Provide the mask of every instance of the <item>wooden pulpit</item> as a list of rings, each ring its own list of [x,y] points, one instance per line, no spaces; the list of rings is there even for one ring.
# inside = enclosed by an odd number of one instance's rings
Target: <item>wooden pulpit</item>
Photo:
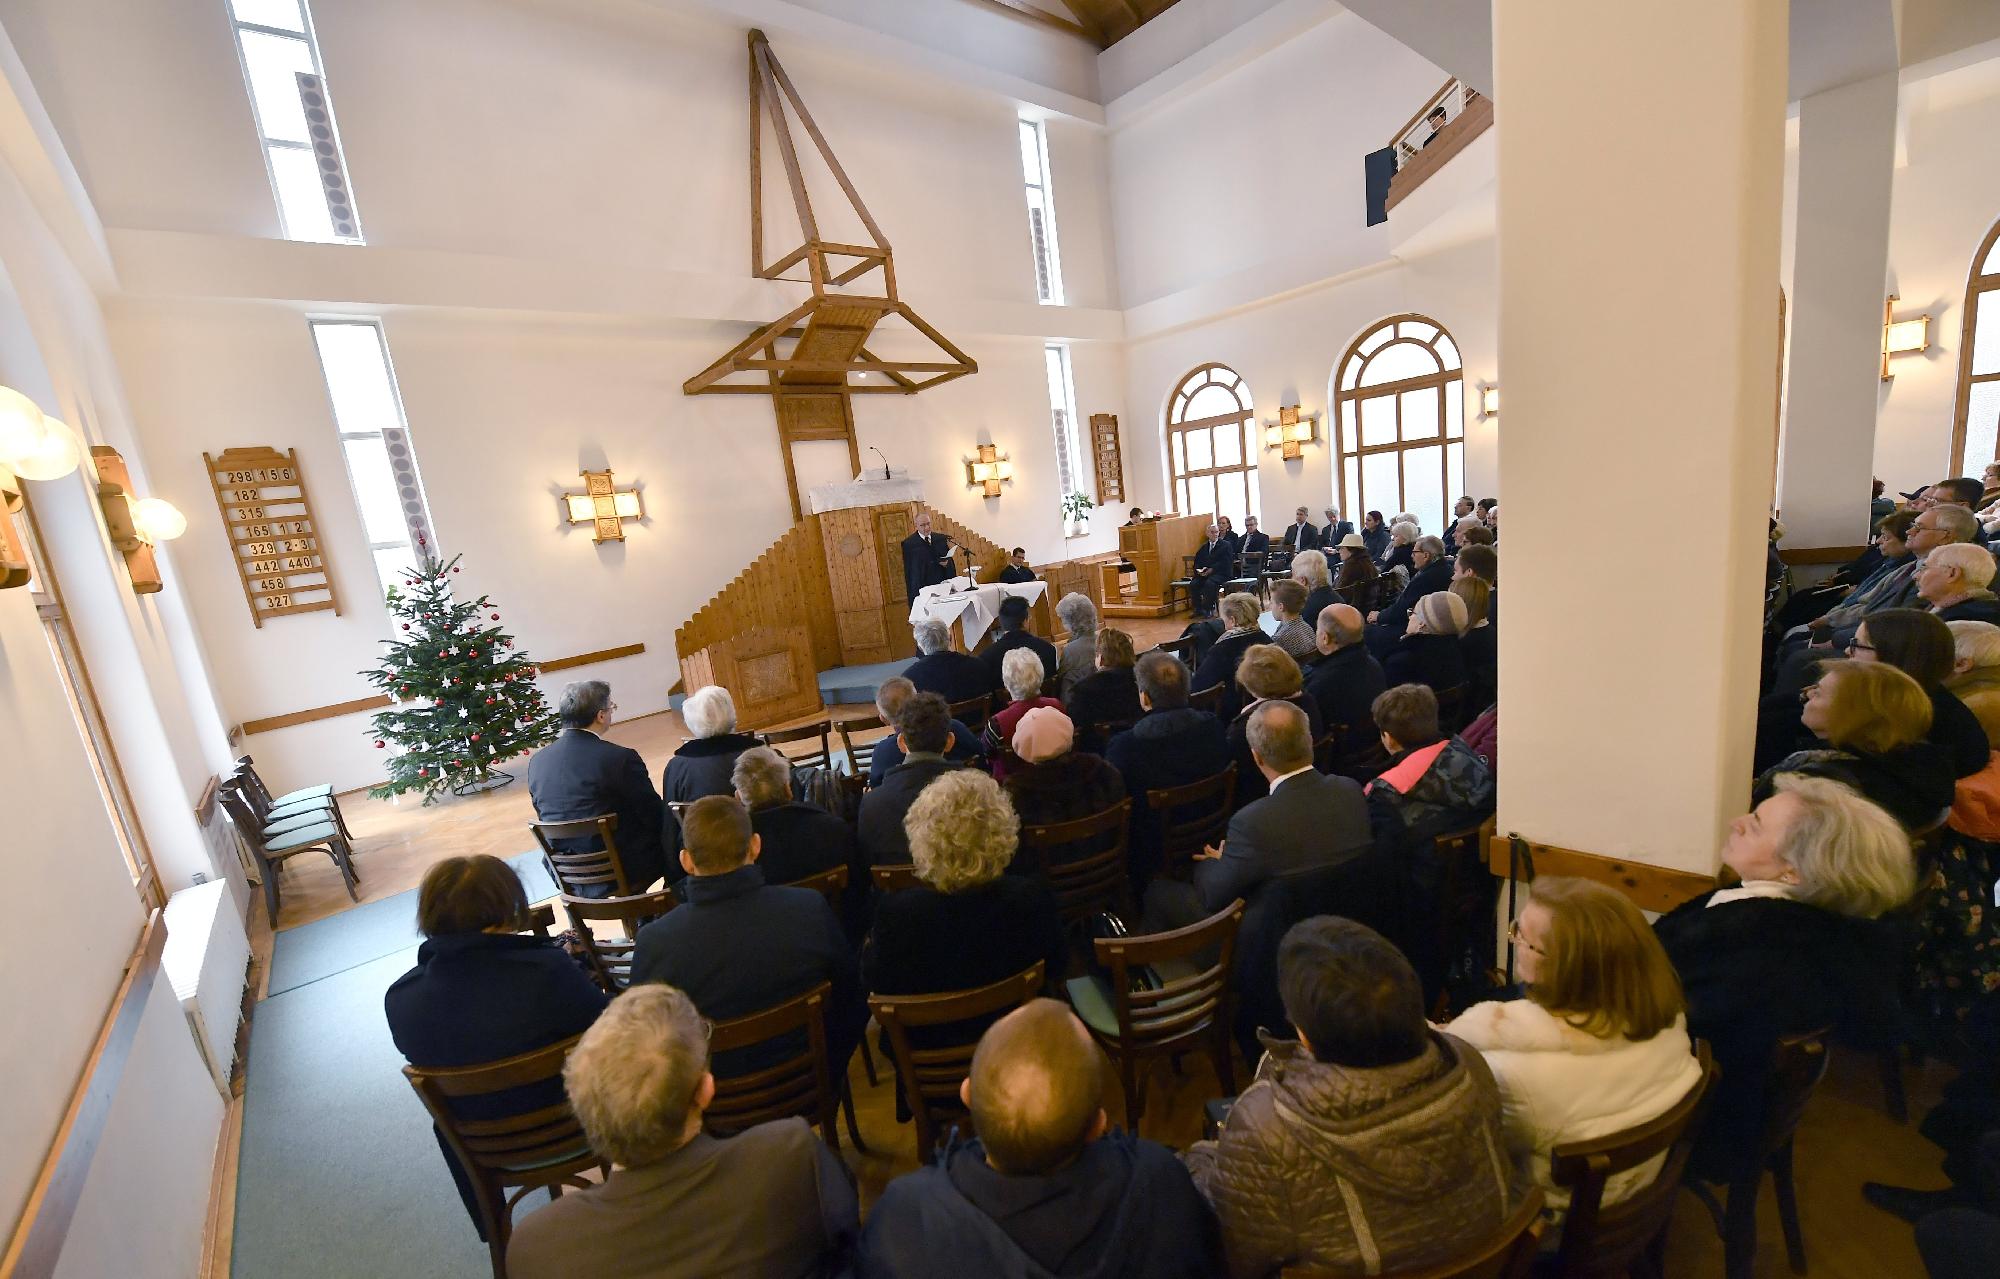
[[[1184,575],[1185,557],[1194,554],[1206,538],[1206,528],[1214,521],[1210,514],[1171,516],[1119,528],[1119,551],[1136,569],[1136,589],[1132,594],[1107,598],[1102,611],[1112,617],[1159,617],[1173,612],[1166,600],[1166,584]]]
[[[810,637],[804,626],[751,628],[682,658],[683,681],[688,694],[714,683],[729,689],[736,707],[738,731],[747,731],[821,713],[823,706]]]

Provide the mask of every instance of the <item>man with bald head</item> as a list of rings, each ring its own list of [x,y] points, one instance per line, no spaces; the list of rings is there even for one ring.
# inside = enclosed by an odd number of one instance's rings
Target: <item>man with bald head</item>
[[[1374,736],[1368,709],[1387,686],[1383,668],[1364,644],[1365,622],[1358,610],[1347,604],[1334,604],[1321,610],[1315,635],[1318,656],[1303,667],[1305,694],[1313,699],[1320,711],[1323,726],[1346,728],[1337,748],[1343,754],[1366,748]]]
[[[858,1274],[866,1279],[958,1279],[970,1275],[1016,1279],[1050,1275],[1116,1279],[1189,1279],[1223,1273],[1216,1218],[1177,1158],[1163,1147],[1109,1126],[1103,1107],[1103,1055],[1081,1022],[1063,1003],[1039,998],[1000,1019],[982,1035],[962,1091],[976,1139],[953,1139],[936,1162],[892,1182],[874,1207],[861,1240]]]

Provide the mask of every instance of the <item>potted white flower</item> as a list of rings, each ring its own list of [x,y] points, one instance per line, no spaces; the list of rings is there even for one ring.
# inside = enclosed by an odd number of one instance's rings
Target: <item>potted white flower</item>
[[[1089,532],[1089,516],[1095,504],[1087,494],[1078,491],[1069,493],[1062,500],[1062,511],[1064,516],[1066,536],[1073,537],[1086,536]]]

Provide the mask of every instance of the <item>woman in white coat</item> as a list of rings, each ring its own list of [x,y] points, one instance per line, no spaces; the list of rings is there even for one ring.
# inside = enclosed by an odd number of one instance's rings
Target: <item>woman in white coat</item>
[[[1635,903],[1611,888],[1579,878],[1539,878],[1510,935],[1527,998],[1475,1004],[1444,1029],[1480,1050],[1502,1094],[1504,1132],[1512,1153],[1533,1182],[1544,1190],[1550,1217],[1559,1222],[1568,1205],[1568,1191],[1550,1180],[1550,1152],[1557,1144],[1605,1136],[1651,1120],[1670,1109],[1701,1077],[1686,1028],[1684,997],[1673,966]],[[1610,1179],[1602,1202],[1613,1205],[1651,1183],[1665,1155]]]

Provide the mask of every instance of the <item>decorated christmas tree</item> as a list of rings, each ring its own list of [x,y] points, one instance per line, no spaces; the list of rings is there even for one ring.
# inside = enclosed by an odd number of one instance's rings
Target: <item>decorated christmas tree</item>
[[[496,766],[554,738],[559,725],[534,682],[536,667],[497,624],[501,616],[485,595],[467,602],[455,598],[448,579],[460,571],[457,555],[447,562],[430,557],[404,574],[405,585],[390,587],[386,598],[399,627],[378,669],[362,672],[394,705],[372,717],[376,748],[393,750],[387,763],[388,781],[370,789],[370,795],[387,798],[420,791],[427,805],[446,789],[461,795],[505,785],[514,778]]]

